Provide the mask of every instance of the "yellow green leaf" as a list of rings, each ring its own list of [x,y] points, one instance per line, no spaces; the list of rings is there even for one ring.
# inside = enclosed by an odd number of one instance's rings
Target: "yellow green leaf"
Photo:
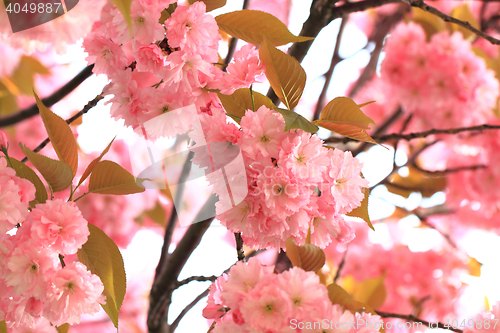
[[[165,226],[167,217],[166,212],[162,205],[158,202],[156,202],[156,205],[151,209],[143,212],[139,217],[134,220],[142,225],[144,218],[149,218],[154,222],[160,226]]]
[[[117,7],[117,8],[123,16],[128,26],[130,32],[132,35],[132,31],[131,10],[131,6],[132,0],[110,0],[113,5]]]
[[[159,21],[160,24],[164,24],[165,20],[166,20],[171,17],[171,15],[175,10],[177,7],[177,3],[172,3],[174,4],[170,4],[169,7],[164,9],[161,13],[161,15]]]
[[[58,333],[67,333],[69,329],[70,325],[67,323],[64,324],[60,326],[56,327]]]
[[[247,110],[253,110],[253,107],[255,107],[255,111],[259,108],[264,105],[269,108],[273,110],[274,105],[270,99],[266,96],[254,91],[252,92],[254,101],[254,104],[252,104],[252,97],[250,89],[246,88],[242,88],[236,90],[233,94],[229,95],[225,95],[217,92],[218,97],[227,113],[230,116],[234,119],[239,123],[239,122],[244,115]]]
[[[59,160],[70,166],[74,177],[76,174],[78,166],[78,152],[76,140],[70,127],[65,120],[60,117],[47,108],[35,93],[35,97],[38,108],[46,130]]]
[[[47,192],[45,186],[39,178],[37,174],[29,167],[23,163],[11,157],[9,157],[17,176],[27,180],[34,184],[36,190],[35,199],[36,202],[32,203],[45,203],[48,198]],[[30,203],[30,206],[35,206]]]
[[[442,175],[430,175],[413,167],[408,167],[408,175],[404,177],[397,173],[390,177],[389,182],[385,184],[389,192],[408,198],[412,192],[420,192],[425,197],[430,197],[435,193],[443,190],[446,186],[446,178]]]
[[[34,88],[34,78],[35,74],[49,75],[50,71],[45,67],[36,59],[32,57],[26,56],[22,56],[20,61],[18,65],[12,74],[11,79],[12,83],[19,89],[19,92],[25,95],[31,96]]]
[[[261,45],[265,36],[273,46],[278,46],[296,42],[301,42],[313,39],[314,38],[293,35],[288,29],[285,24],[271,14],[265,12],[254,10],[241,10],[220,15],[215,18],[220,29],[232,36],[238,38],[255,45]]]
[[[481,275],[481,270],[482,264],[478,262],[475,258],[471,257],[468,264],[469,268],[469,274],[472,276],[480,277]]]
[[[106,296],[106,304],[101,306],[105,311],[113,322],[115,327],[118,328],[118,317],[121,306],[123,302],[126,290],[126,278],[123,259],[117,245],[100,229],[92,224],[88,224],[90,234],[88,240],[77,253],[79,261],[86,265],[91,272],[99,276],[104,286],[103,294]]]
[[[354,217],[358,217],[364,220],[373,231],[375,229],[374,228],[369,217],[368,212],[368,200],[370,193],[370,189],[368,188],[363,188],[364,196],[360,206],[354,209],[350,212],[346,214],[346,215]]]
[[[17,110],[18,110],[17,99],[15,95],[11,93],[11,92],[6,86],[3,81],[4,80],[0,80],[0,116],[4,116],[9,114]]]
[[[226,5],[226,0],[189,0],[189,4],[192,4],[196,2],[197,1],[201,1],[205,3],[206,7],[206,12],[209,12],[213,10],[217,9]]]
[[[0,321],[0,333],[7,333],[7,329],[6,322],[4,321]]]
[[[412,17],[411,21],[412,21],[420,25],[424,30],[426,34],[428,41],[435,33],[446,30],[446,25],[444,21],[440,18],[428,12],[416,7],[411,8]]]
[[[277,111],[281,113],[285,121],[285,131],[293,129],[301,129],[307,132],[312,133],[316,133],[319,128],[308,120],[299,114],[293,111],[279,108],[273,108]]]
[[[276,94],[289,110],[292,110],[298,103],[305,87],[306,79],[306,73],[297,60],[274,47],[266,38],[260,46],[259,53],[260,58],[266,66],[265,74]]]
[[[365,304],[374,309],[380,308],[383,304],[387,295],[387,291],[384,283],[385,277],[385,273],[383,275],[377,278],[368,278],[360,282],[358,282],[353,279],[344,278],[344,283],[352,283],[353,285],[349,287],[346,286],[346,290],[351,290],[350,293],[355,300]]]
[[[365,115],[357,104],[351,99],[347,97],[337,97],[328,103],[323,109],[321,113],[320,119],[313,122],[314,123],[344,136],[357,140],[376,143],[365,130],[370,128],[369,124],[374,124],[373,120]],[[360,105],[362,106],[368,104],[366,103]]]
[[[286,254],[287,256],[295,267],[299,267],[307,271],[317,272],[319,270],[324,266],[326,260],[324,251],[318,247],[312,244],[305,244],[301,246],[297,246],[292,238],[288,238],[286,242]]]
[[[102,153],[89,164],[83,174],[78,184],[79,187],[87,178],[90,175],[94,168],[97,163],[101,161],[101,160],[104,156],[109,150],[116,137],[109,143],[109,144]]]
[[[481,29],[480,24],[473,15],[470,10],[468,5],[465,2],[463,5],[455,7],[452,11],[451,16],[458,19],[462,21],[468,22],[470,25],[479,30]],[[459,31],[463,35],[464,39],[472,39],[476,38],[476,34],[465,28],[456,24],[451,23],[451,27],[452,31]]]
[[[124,195],[142,192],[144,192],[145,188],[139,186],[136,181],[133,175],[116,163],[111,161],[101,161],[96,164],[90,177],[89,186],[89,191],[93,193],[119,195]]]
[[[54,192],[62,191],[69,187],[72,181],[73,177],[72,171],[70,167],[65,163],[61,161],[54,160],[43,155],[34,152],[27,148],[25,148],[20,144],[21,149],[28,159],[42,175]]]
[[[327,286],[328,294],[329,298],[333,305],[334,304],[338,304],[342,306],[345,310],[348,310],[352,312],[356,312],[356,308],[352,301],[351,297],[343,288],[338,285],[333,283]]]

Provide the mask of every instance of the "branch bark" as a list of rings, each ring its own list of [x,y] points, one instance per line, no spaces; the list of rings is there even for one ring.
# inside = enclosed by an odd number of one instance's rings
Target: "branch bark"
[[[376,311],[376,313],[380,316],[384,318],[396,318],[403,319],[408,321],[419,322],[428,327],[433,328],[449,329],[450,330],[459,333],[463,333],[463,330],[458,329],[450,327],[446,327],[443,323],[439,322],[434,323],[423,320],[412,315],[406,315],[386,312],[380,311]]]
[[[84,69],[71,80],[51,95],[47,97],[42,99],[42,101],[45,106],[50,107],[58,102],[68,95],[90,76],[91,77],[94,66],[93,64],[88,66]],[[1,118],[0,119],[0,128],[13,125],[38,114],[39,112],[37,105],[34,104],[29,107],[11,115]]]

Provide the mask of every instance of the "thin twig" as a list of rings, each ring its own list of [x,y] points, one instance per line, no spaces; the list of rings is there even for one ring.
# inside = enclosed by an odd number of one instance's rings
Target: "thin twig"
[[[218,277],[213,275],[214,276],[205,277],[207,276],[192,276],[183,280],[179,281],[177,284],[177,288],[178,288],[193,281],[205,282],[210,281],[212,282],[216,280]]]
[[[332,57],[330,66],[328,70],[324,75],[325,82],[323,86],[322,90],[318,99],[314,113],[313,120],[319,119],[322,110],[325,104],[327,90],[328,90],[332,77],[335,68],[340,62],[344,60],[339,54],[340,46],[342,39],[343,33],[347,24],[348,20],[348,16],[346,16],[341,18],[341,23],[338,31],[335,45],[334,50]]]
[[[500,129],[500,125],[494,125],[485,124],[476,126],[468,127],[456,128],[448,129],[432,129],[427,131],[421,132],[410,133],[406,134],[394,133],[386,135],[375,135],[371,137],[378,142],[385,142],[393,140],[405,140],[409,141],[414,139],[427,137],[431,135],[444,134],[455,134],[463,132],[474,131],[480,131],[487,130]],[[332,137],[325,140],[325,143],[347,143],[353,141],[359,141],[349,138],[342,138]]]
[[[83,82],[92,75],[92,70],[94,66],[93,64],[88,66],[67,83],[52,94],[47,97],[42,99],[43,104],[48,107],[52,106],[61,100],[65,97],[75,89]],[[0,119],[0,128],[12,125],[22,121],[38,114],[39,112],[37,104],[36,103],[24,109],[13,114]]]
[[[461,166],[463,167],[450,168],[442,170],[430,171],[422,168],[416,164],[412,165],[418,170],[425,173],[432,175],[441,175],[463,171],[468,171],[486,168],[489,166],[483,164],[479,165]]]
[[[420,219],[421,223],[432,229],[436,230],[438,233],[442,235],[442,236],[452,248],[461,252],[463,252],[456,244],[447,233],[444,232],[437,228],[436,227],[436,226],[429,222],[426,217],[420,216],[419,215],[415,213],[416,216]]]
[[[406,315],[386,312],[380,311],[376,311],[376,313],[380,316],[384,318],[397,318],[415,322],[420,323],[428,327],[433,328],[449,329],[450,330],[459,333],[463,333],[463,330],[458,329],[450,326],[445,326],[443,323],[439,322],[429,322],[416,317],[412,315]]]
[[[454,23],[464,28],[485,39],[491,43],[495,45],[500,45],[500,40],[493,37],[474,27],[468,22],[457,19],[446,14],[433,7],[428,5],[421,0],[408,0],[408,2],[412,7],[416,7],[428,12],[439,17],[446,22]]]
[[[197,296],[191,303],[186,306],[172,323],[170,326],[170,332],[174,332],[181,320],[185,315],[188,312],[202,299],[207,296],[208,296],[210,288],[207,288],[207,289]]]
[[[103,94],[101,93],[92,100],[88,102],[86,106],[80,111],[78,113],[71,117],[66,120],[66,123],[69,124],[73,123],[74,121],[82,116],[87,113],[87,112],[98,104],[98,102],[104,98]],[[37,146],[33,151],[36,153],[43,149],[50,141],[50,138],[47,137],[44,141]],[[26,157],[21,160],[21,162],[25,163],[28,161],[27,157]]]
[[[343,254],[343,256],[339,265],[337,271],[333,280],[333,284],[334,282],[335,284],[340,276],[341,271],[343,268],[345,264],[348,250],[348,247],[347,247]]]
[[[226,71],[228,65],[232,59],[237,46],[238,40],[237,38],[233,37],[230,41],[227,54],[224,60],[224,64],[223,71]],[[248,9],[250,2],[249,0],[244,0],[243,4],[242,9]]]

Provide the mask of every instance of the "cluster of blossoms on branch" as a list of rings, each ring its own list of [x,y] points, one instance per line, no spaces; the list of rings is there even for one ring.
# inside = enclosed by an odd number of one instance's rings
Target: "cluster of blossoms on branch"
[[[428,43],[425,31],[420,25],[411,22],[407,24],[401,23],[392,31],[385,47],[385,57],[381,67],[381,78],[385,87],[384,95],[390,96],[394,103],[401,106],[405,112],[413,114],[419,120],[411,125],[419,130],[434,128],[448,128],[456,126],[469,126],[483,123],[489,116],[496,105],[499,93],[499,84],[493,71],[487,68],[485,62],[474,53],[470,43],[464,39],[461,33],[457,32],[451,34],[445,31],[434,34]]]
[[[229,275],[225,274],[217,279],[211,286],[207,305],[203,311],[204,318],[213,319],[217,322],[213,331],[215,333],[274,332],[306,332],[310,333],[325,332],[337,332],[342,324],[349,324],[349,328],[343,327],[346,332],[353,332],[375,333],[379,331],[373,327],[381,327],[381,317],[365,313],[358,313],[354,314],[344,309],[339,305],[333,305],[328,295],[328,290],[320,281],[318,276],[313,272],[309,272],[297,267],[276,275],[273,267],[262,265],[257,259],[253,258],[247,263],[239,262],[229,270]],[[366,323],[352,329],[351,324],[356,322]],[[324,326],[314,325],[320,322]]]
[[[0,223],[2,227],[0,239],[0,310],[0,320],[5,320],[8,326],[12,326],[16,329],[30,328],[48,332],[55,329],[51,324],[57,326],[67,323],[79,323],[82,314],[92,314],[99,311],[99,304],[105,304],[105,298],[102,294],[104,287],[99,277],[87,270],[86,266],[79,262],[64,263],[64,256],[74,255],[87,240],[89,233],[87,223],[74,203],[60,200],[48,200],[43,204],[37,204],[29,211],[30,202],[35,199],[35,187],[31,182],[17,177],[14,169],[8,166],[8,158],[0,158],[0,179],[1,207]],[[14,226],[18,226],[15,235],[9,232]],[[5,142],[0,142],[1,147],[7,148]]]
[[[111,100],[111,114],[115,119],[125,119],[125,125],[137,128],[145,122],[166,112],[194,104],[199,110],[217,102],[216,94],[207,90],[218,89],[225,94],[230,94],[236,89],[250,86],[264,70],[264,65],[260,62],[256,48],[248,44],[235,53],[234,62],[228,65],[226,73],[217,66],[219,59],[218,52],[219,42],[221,38],[216,21],[212,16],[205,13],[205,4],[200,1],[188,6],[177,5],[176,1],[166,0],[139,0],[132,3],[132,35],[128,30],[126,21],[117,8],[108,3],[103,9],[100,22],[96,22],[91,33],[84,39],[83,45],[88,55],[87,62],[95,64],[94,73],[99,74],[106,74],[112,83],[107,93],[115,95]],[[159,21],[164,8],[175,8],[164,22]]]
[[[203,130],[191,132],[191,136],[197,143],[201,141],[200,134],[203,133],[207,142],[216,143],[221,142],[226,144],[212,146],[211,156],[223,156],[230,160],[236,155],[234,150],[241,149],[246,171],[245,186],[248,193],[239,204],[223,211],[218,205],[218,218],[231,232],[240,232],[246,244],[258,248],[274,247],[283,248],[287,238],[293,237],[298,245],[303,244],[310,229],[311,235],[311,243],[323,248],[334,240],[344,243],[351,241],[354,237],[354,230],[340,215],[348,213],[360,205],[364,197],[363,188],[369,184],[360,174],[362,163],[349,152],[323,147],[323,142],[318,136],[299,129],[285,131],[285,122],[281,114],[262,105],[257,111],[247,110],[240,123],[241,130],[234,124],[229,122],[221,109],[211,108],[211,116],[205,113],[200,115]],[[214,185],[214,189],[221,201],[230,201],[224,196],[225,180],[206,176]],[[193,161],[205,167],[211,162],[196,155]],[[228,172],[230,183],[242,183],[237,181],[241,174],[234,177]],[[191,148],[196,152],[197,146]]]

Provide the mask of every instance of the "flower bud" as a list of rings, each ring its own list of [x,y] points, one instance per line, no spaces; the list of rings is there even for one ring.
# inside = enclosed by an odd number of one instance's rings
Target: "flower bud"
[[[8,142],[6,134],[4,132],[0,131],[0,150],[7,149],[8,147]]]

